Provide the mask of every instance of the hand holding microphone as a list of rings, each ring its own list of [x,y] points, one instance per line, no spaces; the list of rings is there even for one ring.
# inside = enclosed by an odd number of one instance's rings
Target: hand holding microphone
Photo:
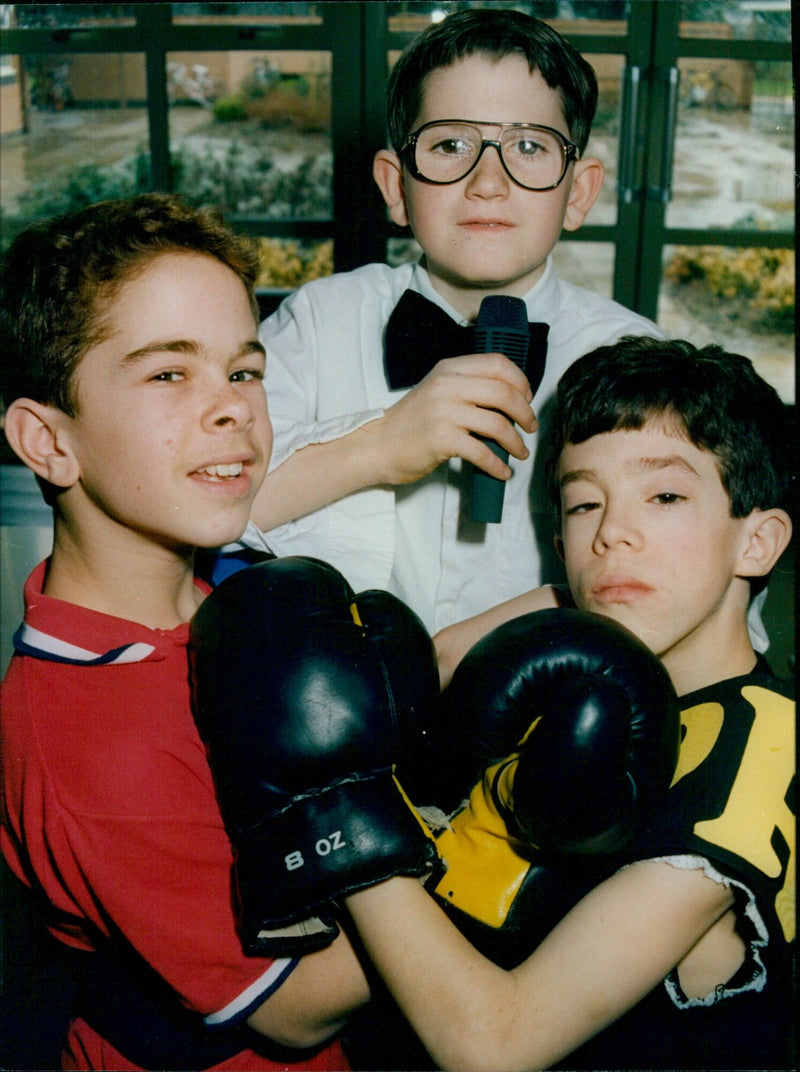
[[[548,324],[528,324],[526,305],[522,299],[505,295],[492,295],[484,298],[481,304],[474,331],[474,349],[476,353],[500,352],[525,372],[534,396],[544,374],[547,346]],[[472,481],[472,521],[496,523],[501,522],[505,482],[475,468]],[[503,462],[508,461],[508,452],[492,440],[480,437]]]
[[[396,484],[414,483],[451,458],[458,457],[480,469],[488,465],[498,476],[488,484],[489,495],[499,499],[488,514],[474,519],[499,521],[505,477],[499,476],[506,467],[509,454],[522,459],[528,453],[517,429],[533,430],[532,395],[541,382],[545,361],[548,324],[528,322],[524,301],[504,295],[484,297],[476,325],[459,325],[446,311],[416,292],[406,291],[391,316],[385,332],[385,368],[389,389],[411,388],[379,418],[363,426],[358,457],[374,458],[375,483]],[[488,463],[486,446],[498,460]],[[504,428],[502,434],[495,431],[501,417]]]

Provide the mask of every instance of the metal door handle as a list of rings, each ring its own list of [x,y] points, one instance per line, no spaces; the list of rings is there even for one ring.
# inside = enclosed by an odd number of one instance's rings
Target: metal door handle
[[[621,121],[618,172],[618,198],[621,203],[630,204],[635,200],[639,192],[636,183],[636,156],[639,115],[639,95],[641,84],[641,68],[636,65],[626,65],[623,72],[622,86]]]
[[[666,205],[672,198],[672,176],[674,157],[674,146],[677,120],[678,96],[680,73],[677,65],[657,70],[655,78],[666,83],[667,90],[660,159],[660,172],[657,185],[648,189],[648,197]]]

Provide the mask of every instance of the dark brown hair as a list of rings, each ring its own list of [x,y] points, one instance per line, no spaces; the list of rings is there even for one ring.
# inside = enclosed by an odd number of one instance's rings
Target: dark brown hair
[[[236,234],[214,210],[192,208],[175,195],[148,192],[130,199],[100,202],[79,211],[39,222],[18,235],[4,256],[0,276],[0,387],[5,405],[22,396],[59,408],[72,417],[76,414],[75,372],[85,352],[104,338],[104,315],[122,285],[145,267],[157,255],[172,252],[202,252],[214,257],[230,268],[241,279],[249,295],[256,323],[259,315],[253,292],[258,273],[258,249],[250,239]]]

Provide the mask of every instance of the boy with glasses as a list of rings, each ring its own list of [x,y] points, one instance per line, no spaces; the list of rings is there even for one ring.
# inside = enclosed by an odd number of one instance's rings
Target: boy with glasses
[[[267,384],[276,443],[271,472],[255,504],[244,542],[282,554],[315,554],[339,568],[353,586],[387,588],[411,606],[433,632],[562,575],[554,554],[535,457],[537,423],[561,373],[578,355],[627,333],[659,335],[655,325],[612,301],[559,279],[549,257],[563,229],[578,230],[599,193],[604,175],[602,163],[585,152],[597,99],[595,73],[574,48],[544,23],[518,11],[494,8],[456,13],[420,35],[403,53],[390,76],[388,118],[392,147],[376,153],[373,174],[394,223],[411,228],[424,253],[418,264],[374,264],[305,285],[262,325],[261,338],[269,353]],[[547,350],[541,387],[531,383],[512,361],[497,353],[479,353],[470,329],[484,298],[493,294],[521,298]],[[501,525],[471,520],[469,497],[472,464],[506,483]],[[513,457],[509,467],[479,436],[494,440]]]

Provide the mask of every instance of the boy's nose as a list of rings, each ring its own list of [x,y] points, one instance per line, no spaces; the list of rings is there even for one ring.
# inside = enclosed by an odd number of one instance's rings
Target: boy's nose
[[[601,554],[610,549],[622,545],[626,545],[633,549],[641,547],[641,535],[636,525],[619,511],[612,511],[607,507],[604,511],[594,541],[594,550],[596,554]]]
[[[499,145],[493,143],[484,146],[484,150],[475,168],[467,177],[468,184],[467,191],[476,196],[501,196],[507,193],[511,182],[502,164]]]
[[[211,393],[208,403],[207,412],[207,419],[213,426],[222,427],[230,425],[246,425],[252,422],[253,418],[252,408],[248,399],[232,384],[228,384],[223,388]]]

